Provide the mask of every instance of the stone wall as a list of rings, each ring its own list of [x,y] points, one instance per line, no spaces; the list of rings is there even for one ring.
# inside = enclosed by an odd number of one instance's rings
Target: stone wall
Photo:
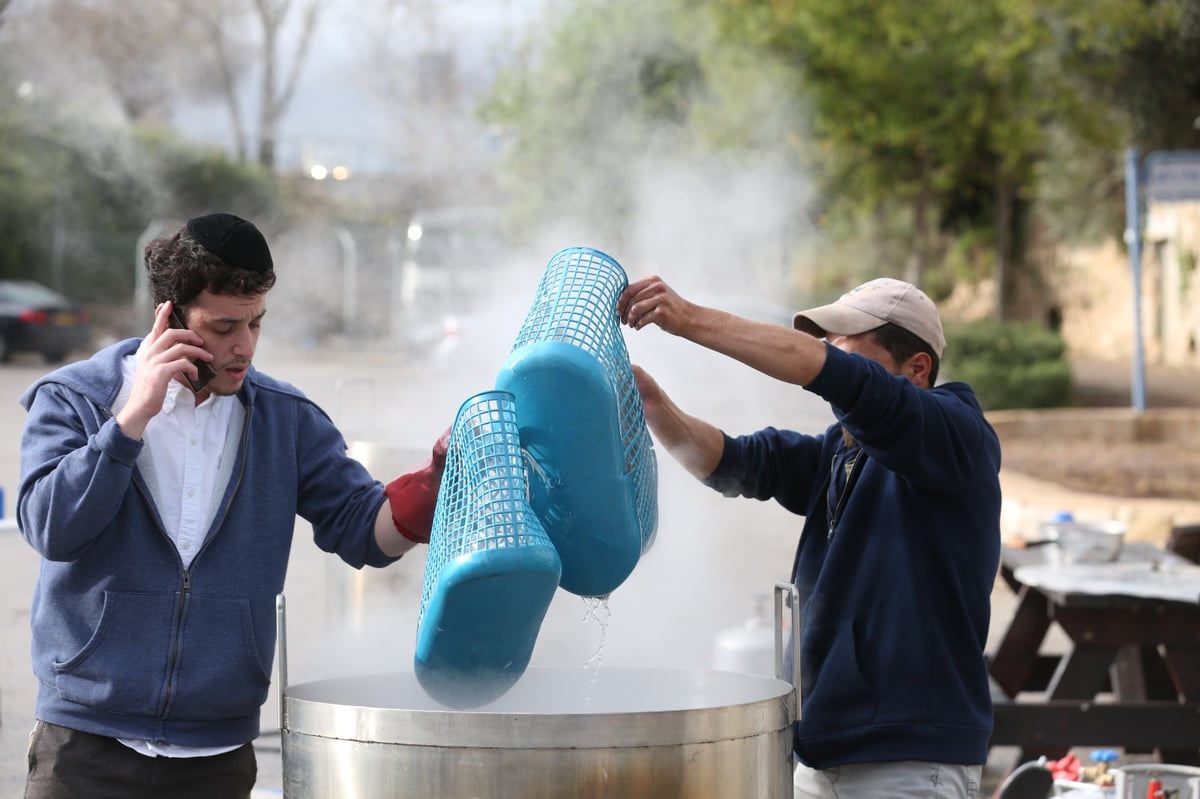
[[[1167,442],[1183,448],[1200,449],[1200,410],[1189,408],[1152,408],[1139,413],[1130,408],[1057,408],[1059,409],[995,411],[988,414],[988,418],[1002,441],[1014,438],[1080,442],[1100,444],[1111,443]]]
[[[1021,538],[1032,541],[1040,537],[1039,525],[1060,510],[1069,510],[1079,519],[1085,521],[1119,521],[1127,526],[1127,540],[1148,541],[1161,546],[1167,543],[1172,527],[1200,524],[1200,501],[1122,497],[1078,491],[1007,469],[1001,469],[1001,483],[1003,498],[1001,528],[1005,539]],[[1055,409],[1034,411],[998,411],[987,414],[1001,441],[1023,438],[1038,441],[1133,442],[1146,441],[1171,441],[1182,447],[1200,447],[1200,409],[1149,409],[1140,414],[1128,409]]]
[[[1144,284],[1147,290],[1146,322],[1147,340],[1155,343],[1158,358],[1155,362],[1196,367],[1200,364],[1200,275],[1196,275],[1198,256],[1200,252],[1200,202],[1176,202],[1150,205],[1147,213],[1144,250]]]
[[[1111,240],[1092,247],[1058,247],[1042,257],[1042,270],[1010,287],[1008,310],[1010,317],[1059,325],[1070,352],[1079,357],[1113,360],[1130,359],[1134,351],[1134,290],[1128,250],[1121,243]],[[1142,335],[1145,363],[1200,368],[1200,276],[1197,264],[1200,247],[1200,203],[1174,203],[1149,206],[1141,261]],[[995,282],[987,280],[972,286],[959,286],[941,306],[944,317],[962,319],[987,318],[994,308]]]

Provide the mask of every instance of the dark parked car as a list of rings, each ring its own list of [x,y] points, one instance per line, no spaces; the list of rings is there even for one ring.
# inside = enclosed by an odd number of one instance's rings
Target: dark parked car
[[[65,359],[72,351],[86,347],[90,339],[90,322],[87,312],[76,303],[41,284],[31,281],[0,280],[0,362],[6,361],[16,352],[39,352],[49,363],[57,363]]]

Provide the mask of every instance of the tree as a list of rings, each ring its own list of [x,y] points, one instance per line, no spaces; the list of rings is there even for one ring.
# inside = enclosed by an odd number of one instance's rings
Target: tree
[[[5,35],[13,56],[54,93],[73,99],[92,116],[105,111],[95,97],[109,97],[123,122],[164,121],[182,99],[220,98],[228,110],[238,160],[249,160],[248,132],[242,108],[245,78],[255,72],[258,82],[254,159],[271,170],[276,166],[280,123],[292,99],[319,20],[329,0],[179,0],[169,3],[146,0],[46,0],[22,5],[21,23]],[[285,30],[295,29],[295,48],[284,53]],[[11,8],[5,19],[15,16]]]
[[[1032,0],[983,0],[965,5],[954,0],[850,0],[833,4],[819,0],[713,0],[729,34],[770,50],[795,68],[796,91],[813,105],[814,160],[824,166],[826,194],[873,214],[899,203],[908,206],[911,230],[906,278],[919,283],[936,256],[935,238],[943,233],[960,234],[982,226],[993,228],[998,282],[1002,285],[1021,217],[1016,208],[1027,193],[1043,140],[1042,123],[1058,100],[1059,88],[1043,60],[1052,32],[1038,18],[1038,4]]]
[[[328,0],[203,0],[182,0],[179,5],[187,11],[181,18],[199,31],[205,42],[204,59],[219,95],[227,108],[237,156],[242,161],[250,159],[246,121],[242,109],[241,79],[252,69],[258,72],[256,147],[254,157],[259,165],[274,171],[277,165],[280,123],[292,99],[320,19],[328,4]],[[289,23],[296,26],[294,49],[289,58],[283,51],[283,34]],[[252,19],[258,27],[259,39],[255,43],[248,34],[248,24]]]
[[[653,147],[654,131],[640,111],[644,92],[640,82],[643,65],[660,54],[679,52],[660,4],[622,0],[604,2],[582,0],[552,21],[543,41],[532,42],[521,63],[500,78],[493,98],[484,107],[485,118],[501,130],[508,143],[508,177],[520,186],[510,194],[527,224],[553,216],[570,219],[586,218],[603,236],[618,239],[631,205],[633,154]]]
[[[406,217],[416,207],[447,205],[484,205],[494,193],[494,157],[486,127],[474,111],[494,75],[476,52],[463,56],[474,31],[463,29],[477,20],[480,13],[496,13],[496,0],[376,0],[358,4],[353,27],[356,32],[360,67],[356,80],[386,114],[386,145],[406,167],[408,209],[391,207]],[[497,34],[496,38],[507,45],[511,41]]]
[[[600,238],[622,243],[633,229],[643,184],[676,169],[700,173],[705,166],[719,172],[741,157],[778,155],[798,125],[794,99],[773,91],[776,74],[771,57],[725,46],[703,10],[684,0],[579,0],[548,19],[544,36],[530,42],[519,64],[503,73],[482,114],[499,131],[506,146],[506,177],[516,185],[509,193],[525,223],[544,225],[551,219],[569,224],[583,220]]]
[[[157,126],[143,123],[131,124],[125,113],[135,106],[114,102],[103,105],[108,114],[95,109],[104,94],[65,94],[57,90],[59,85],[23,59],[27,33],[32,27],[61,47],[56,28],[44,24],[46,5],[38,6],[39,16],[13,17],[10,6],[0,27],[0,229],[7,232],[0,240],[0,276],[34,278],[87,302],[121,301],[132,291],[134,244],[150,219],[180,216],[194,209],[218,205],[250,213],[276,207],[278,188],[272,176],[227,163],[223,157],[191,147]],[[90,51],[81,59],[98,71]],[[79,98],[85,96],[95,101],[84,107]]]
[[[4,48],[11,62],[40,93],[53,94],[94,116],[135,123],[165,116],[173,104],[180,74],[187,68],[182,55],[195,47],[174,25],[173,8],[150,0],[127,0],[118,4],[91,0],[46,0],[38,3],[14,3],[5,15]]]
[[[1064,0],[1055,0],[1063,32],[1064,63],[1097,103],[1121,110],[1129,121],[1130,139],[1122,143],[1135,146],[1143,152],[1200,147],[1200,45],[1200,5],[1193,0],[1117,0],[1080,4]]]
[[[299,32],[295,49],[288,67],[282,63],[280,36],[283,27],[293,8],[293,0],[254,0],[253,5],[262,29],[263,38],[261,56],[260,97],[258,139],[258,163],[262,166],[274,170],[276,163],[280,120],[290,103],[319,18],[328,0],[307,0],[299,5]]]
[[[249,68],[252,46],[247,34],[247,27],[241,23],[245,18],[244,6],[237,0],[182,0],[180,22],[198,33],[202,43],[200,50],[208,56],[199,60],[208,67],[197,72],[190,84],[195,96],[216,96],[222,101],[228,114],[234,152],[239,163],[246,163],[249,159],[248,137],[239,92],[239,79]]]

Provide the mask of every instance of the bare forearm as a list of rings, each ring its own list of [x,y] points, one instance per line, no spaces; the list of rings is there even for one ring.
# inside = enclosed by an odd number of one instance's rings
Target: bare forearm
[[[671,414],[668,420],[659,419],[649,424],[651,431],[664,449],[692,475],[698,479],[703,480],[713,473],[720,461],[724,446],[724,438],[722,432],[714,426],[693,416],[683,413],[676,408],[677,415]]]
[[[694,305],[695,311],[692,319],[680,335],[698,344],[735,359],[775,379],[802,386],[807,385],[818,375],[825,362],[826,350],[823,342],[803,332],[777,325],[749,320],[712,308]]]
[[[658,384],[644,369],[636,365],[632,368],[641,399],[648,428],[663,448],[691,474],[701,480],[709,476],[716,468],[723,454],[724,436],[718,428],[681,410]]]
[[[381,551],[389,557],[400,557],[416,546],[415,542],[400,534],[395,525],[389,503],[384,501],[377,516],[374,529],[377,543]]]
[[[617,312],[622,322],[638,330],[652,324],[668,332],[735,359],[773,378],[801,386],[808,385],[819,373],[824,364],[826,351],[822,342],[806,333],[787,327],[748,320],[720,310],[695,304],[682,298],[656,275],[630,283],[618,301]]]

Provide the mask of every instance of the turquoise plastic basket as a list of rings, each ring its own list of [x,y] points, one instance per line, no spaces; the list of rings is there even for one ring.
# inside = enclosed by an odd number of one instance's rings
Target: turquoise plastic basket
[[[414,670],[421,685],[433,699],[451,708],[477,707],[499,698],[522,676],[530,658],[544,617],[560,581],[562,563],[556,550],[529,504],[527,473],[520,443],[513,394],[491,390],[471,397],[461,407],[453,426],[429,544],[418,623]]]
[[[587,247],[565,248],[550,259],[511,353],[497,377],[496,388],[510,392],[515,398],[521,443],[530,457],[531,504],[562,559],[562,588],[582,596],[606,596],[624,581],[653,542],[657,525],[657,464],[616,311],[616,301],[628,282],[623,268],[607,254]]]

